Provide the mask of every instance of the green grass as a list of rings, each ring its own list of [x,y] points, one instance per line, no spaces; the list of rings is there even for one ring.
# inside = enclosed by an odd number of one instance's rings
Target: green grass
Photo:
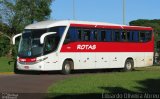
[[[110,72],[93,74],[89,74],[83,75],[79,77],[75,77],[63,80],[53,85],[48,88],[48,93],[53,93],[51,96],[53,95],[61,98],[66,97],[67,97],[68,94],[70,97],[74,97],[76,96],[80,98],[84,98],[79,96],[89,96],[91,95],[93,97],[100,96],[98,97],[102,96],[102,93],[160,93],[160,67],[156,66],[152,66],[152,67],[141,68],[137,68],[135,71],[131,72]]]
[[[13,59],[10,59],[6,57],[0,57],[0,72],[13,72],[13,61],[10,65],[7,63]]]

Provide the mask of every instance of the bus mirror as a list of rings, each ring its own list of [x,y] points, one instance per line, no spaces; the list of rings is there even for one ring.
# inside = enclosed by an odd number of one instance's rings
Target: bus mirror
[[[12,38],[12,42],[14,46],[15,44],[15,39],[23,34],[21,33],[20,33],[16,35]]]
[[[56,34],[56,32],[46,32],[48,33],[44,33],[40,38],[40,43],[43,44],[44,42],[44,38],[49,35]]]

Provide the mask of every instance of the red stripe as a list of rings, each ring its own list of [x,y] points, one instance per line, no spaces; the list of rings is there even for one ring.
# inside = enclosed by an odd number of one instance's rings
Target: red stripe
[[[122,29],[122,27],[121,26],[117,26],[105,25],[98,25],[84,24],[77,24],[71,23],[70,26],[72,27],[76,27],[89,28],[96,28],[109,29]]]
[[[73,42],[68,44],[64,44],[61,49],[61,52],[154,52],[154,43],[155,42],[151,41],[146,43],[136,42],[138,43],[130,42]],[[83,49],[77,49],[78,44],[79,45],[83,46],[88,45]],[[96,49],[94,50],[89,48],[88,50],[88,47],[90,44],[92,48],[93,47],[95,46],[93,45],[96,45]]]
[[[149,31],[147,30],[151,31],[154,30],[150,27],[144,27],[132,26],[123,26],[124,29],[129,30],[142,30]]]
[[[95,28],[97,26],[95,25],[83,24],[77,24],[71,23],[70,26],[75,27],[82,27],[91,28]]]
[[[146,27],[136,26],[120,26],[116,25],[118,26],[112,25],[100,25],[86,24],[79,24],[71,23],[70,26],[75,27],[89,28],[96,28],[109,29],[119,29],[132,30],[151,30],[149,31],[154,30],[150,27]]]

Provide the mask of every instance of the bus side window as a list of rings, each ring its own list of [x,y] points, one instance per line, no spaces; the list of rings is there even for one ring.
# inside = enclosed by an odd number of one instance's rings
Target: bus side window
[[[125,38],[127,38],[126,34],[127,35],[126,31],[123,31],[119,34],[121,34],[120,37],[121,35],[121,40],[124,41],[129,40]]]
[[[106,41],[106,31],[105,30],[101,30],[101,41]]]
[[[82,30],[80,29],[77,30],[78,39],[79,41],[83,41],[83,39]]]
[[[146,41],[150,41],[152,37],[152,32],[148,31],[146,31],[145,34],[145,39]]]
[[[64,32],[65,28],[66,27],[62,26],[60,27],[56,28],[58,27],[53,27],[48,30],[51,32],[57,32],[58,36],[61,38]]]
[[[84,30],[83,31],[83,41],[90,41],[90,39],[91,31],[88,29]]]
[[[114,31],[113,35],[114,39],[114,41],[120,41],[120,31]]]
[[[65,39],[64,43],[66,44],[71,42],[74,41],[75,41],[75,28],[70,28],[67,33]]]
[[[90,41],[94,41],[94,30],[91,30],[90,39]]]
[[[130,31],[125,32],[128,33],[126,35],[128,36],[126,37],[127,41],[128,41],[132,42],[133,40],[133,33],[134,32]]]
[[[93,32],[94,37],[94,41],[98,41],[98,32],[99,31],[95,30]]]
[[[46,36],[45,41],[44,54],[47,54],[56,50],[56,46],[58,45],[57,42],[58,44],[57,40],[58,42],[59,36],[58,35],[54,36],[56,35],[48,35],[50,36]],[[57,39],[52,39],[55,38]]]
[[[112,41],[112,30],[106,30],[106,41],[109,41],[107,42]]]
[[[133,33],[132,37],[133,35],[133,41],[135,42],[139,42],[139,31],[134,31],[131,33]]]
[[[61,38],[63,34],[64,30],[65,32],[65,27],[59,27],[58,32],[59,37]]]
[[[140,31],[140,42],[145,42],[145,31]]]

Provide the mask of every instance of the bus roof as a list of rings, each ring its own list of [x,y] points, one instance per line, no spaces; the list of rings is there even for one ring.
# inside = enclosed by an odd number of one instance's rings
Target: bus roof
[[[41,29],[53,27],[58,26],[68,26],[68,25],[76,27],[82,27],[93,28],[97,28],[112,29],[119,29],[134,30],[152,30],[152,28],[151,27],[137,26],[131,26],[116,24],[109,23],[99,22],[95,22],[83,21],[67,20],[58,20],[60,21],[54,20],[49,20],[47,21],[43,21],[32,24],[25,27],[25,29]]]

